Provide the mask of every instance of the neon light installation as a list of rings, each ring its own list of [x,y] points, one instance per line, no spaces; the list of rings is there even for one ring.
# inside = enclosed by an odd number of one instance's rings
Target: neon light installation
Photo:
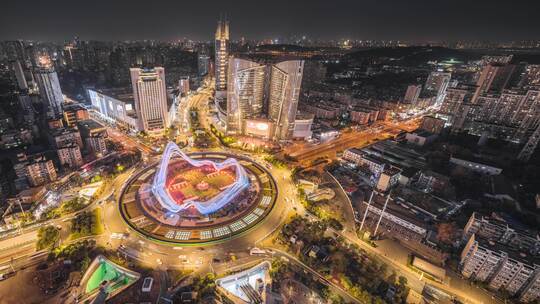
[[[164,151],[157,173],[155,174],[151,190],[154,195],[162,207],[170,212],[177,213],[191,207],[196,208],[201,214],[206,215],[217,211],[233,200],[236,196],[249,186],[249,179],[245,170],[236,159],[230,158],[218,163],[210,160],[202,160],[192,159],[180,150],[180,149],[174,142],[169,142]],[[167,172],[169,168],[170,161],[173,156],[178,156],[192,166],[204,170],[206,168],[218,173],[229,168],[234,170],[234,182],[221,188],[219,193],[207,200],[199,200],[195,199],[180,201],[172,196],[170,187],[167,183]],[[194,187],[200,190],[204,190],[208,188],[207,181],[202,181]]]

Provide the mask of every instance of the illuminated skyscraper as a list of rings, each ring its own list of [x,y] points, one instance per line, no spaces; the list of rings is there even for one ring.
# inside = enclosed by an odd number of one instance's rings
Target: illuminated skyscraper
[[[289,60],[271,66],[271,72],[269,90],[269,99],[268,116],[275,124],[275,139],[287,139],[291,138],[294,130],[294,123],[297,109],[302,78],[304,61],[298,60]]]
[[[243,123],[245,119],[261,115],[264,107],[264,91],[265,65],[255,62],[238,58],[230,59],[229,66],[229,78],[227,100],[227,133],[232,134],[243,134]]]
[[[220,98],[225,97],[227,88],[227,70],[228,66],[229,46],[229,22],[225,20],[219,20],[217,28],[215,38],[215,65],[216,97]]]
[[[131,68],[130,71],[136,110],[138,117],[139,130],[143,131],[152,132],[157,132],[161,131],[169,126],[167,108],[167,97],[165,81],[165,75],[164,68],[160,67],[156,67],[151,69]]]
[[[63,96],[57,74],[55,71],[49,56],[40,56],[38,59],[38,65],[34,73],[39,88],[39,92],[45,108],[48,117],[57,117],[62,115]]]
[[[238,58],[230,59],[229,67],[227,103],[227,134],[245,134],[245,127],[246,119],[266,117],[274,127],[273,132],[268,136],[274,139],[287,139],[292,138],[302,78],[304,62],[299,60],[286,61],[275,64],[266,64]]]

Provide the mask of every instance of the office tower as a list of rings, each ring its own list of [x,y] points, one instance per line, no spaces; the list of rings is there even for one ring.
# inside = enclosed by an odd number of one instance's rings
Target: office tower
[[[227,21],[219,20],[215,36],[215,80],[216,98],[223,98],[226,96],[227,84],[227,74],[229,50],[229,22]]]
[[[426,92],[435,96],[435,106],[439,107],[442,103],[445,97],[446,91],[450,82],[451,78],[451,73],[441,72],[432,72],[428,77],[424,88]]]
[[[199,76],[204,76],[208,74],[209,70],[210,58],[207,54],[202,53],[198,55],[198,72]]]
[[[411,104],[415,104],[421,92],[422,86],[420,85],[409,85],[405,94],[405,96],[403,100],[404,103]]]
[[[481,95],[487,93],[500,93],[504,89],[505,89],[515,69],[515,65],[507,64],[494,63],[490,63],[483,68],[481,73],[476,83],[477,87],[473,100],[475,100]]]
[[[229,68],[227,99],[227,134],[243,134],[243,121],[247,118],[259,116],[263,113],[264,101],[265,65],[255,62],[238,58],[230,59],[228,70]]]
[[[150,68],[131,68],[130,70],[135,106],[138,117],[139,130],[149,132],[157,132],[161,131],[169,126],[167,106],[167,98],[164,68],[160,67]]]
[[[40,56],[38,59],[38,65],[34,72],[41,98],[44,103],[44,107],[47,113],[48,117],[54,118],[62,115],[62,111],[63,97],[58,77],[54,69],[52,62],[48,56]]]
[[[14,62],[13,65],[14,70],[17,81],[18,86],[20,90],[28,90],[28,83],[27,83],[23,68],[20,61],[18,60]]]
[[[293,134],[296,114],[303,71],[303,61],[295,60],[282,62],[275,64],[265,64],[243,59],[235,58],[230,60],[229,67],[227,103],[227,134],[245,134],[245,119],[267,117],[267,122],[264,131],[268,130],[268,137],[275,139],[290,139]],[[263,123],[259,121],[253,124],[263,129]],[[272,125],[274,129],[270,130]]]
[[[275,139],[288,139],[292,137],[297,109],[302,78],[304,61],[298,60],[289,60],[271,66],[271,70],[269,90],[269,97],[268,116],[275,124]]]

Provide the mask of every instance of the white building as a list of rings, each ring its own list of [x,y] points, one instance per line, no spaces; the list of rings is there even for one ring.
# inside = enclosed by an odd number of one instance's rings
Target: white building
[[[504,290],[511,294],[517,296],[523,302],[532,302],[540,297],[540,270],[539,261],[537,257],[527,255],[523,253],[515,252],[515,248],[491,241],[478,238],[473,233],[462,251],[460,265],[462,274],[467,278],[482,282],[486,282],[491,290]]]
[[[272,65],[271,70],[269,89],[269,110],[268,117],[275,122],[275,139],[290,139],[293,135],[295,119],[298,105],[300,89],[302,80],[304,61],[298,60],[289,60]]]
[[[127,93],[125,89],[102,90],[92,89],[88,89],[88,94],[90,98],[93,110],[98,116],[97,118],[108,123],[117,124],[130,130],[139,131],[136,113],[133,104],[133,93],[131,89]]]
[[[441,72],[432,72],[428,77],[424,89],[429,92],[432,92],[436,97],[435,105],[440,106],[445,98],[446,93],[446,89],[448,88],[451,78],[451,73]]]
[[[313,134],[312,129],[313,119],[313,115],[297,115],[295,121],[293,133],[292,137],[295,139],[301,139],[306,140],[311,138]]]
[[[169,126],[167,100],[167,96],[164,67],[156,67],[151,69],[131,68],[130,70],[135,104],[138,120],[139,130],[151,133],[160,132]]]

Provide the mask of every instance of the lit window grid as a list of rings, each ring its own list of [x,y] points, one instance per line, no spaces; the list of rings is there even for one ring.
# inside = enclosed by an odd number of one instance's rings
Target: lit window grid
[[[207,230],[205,231],[201,231],[200,234],[200,238],[204,240],[207,239],[209,239],[213,237],[212,232],[211,230]]]
[[[220,227],[213,230],[213,233],[215,237],[220,237],[231,233],[231,230],[226,226],[224,227]]]

